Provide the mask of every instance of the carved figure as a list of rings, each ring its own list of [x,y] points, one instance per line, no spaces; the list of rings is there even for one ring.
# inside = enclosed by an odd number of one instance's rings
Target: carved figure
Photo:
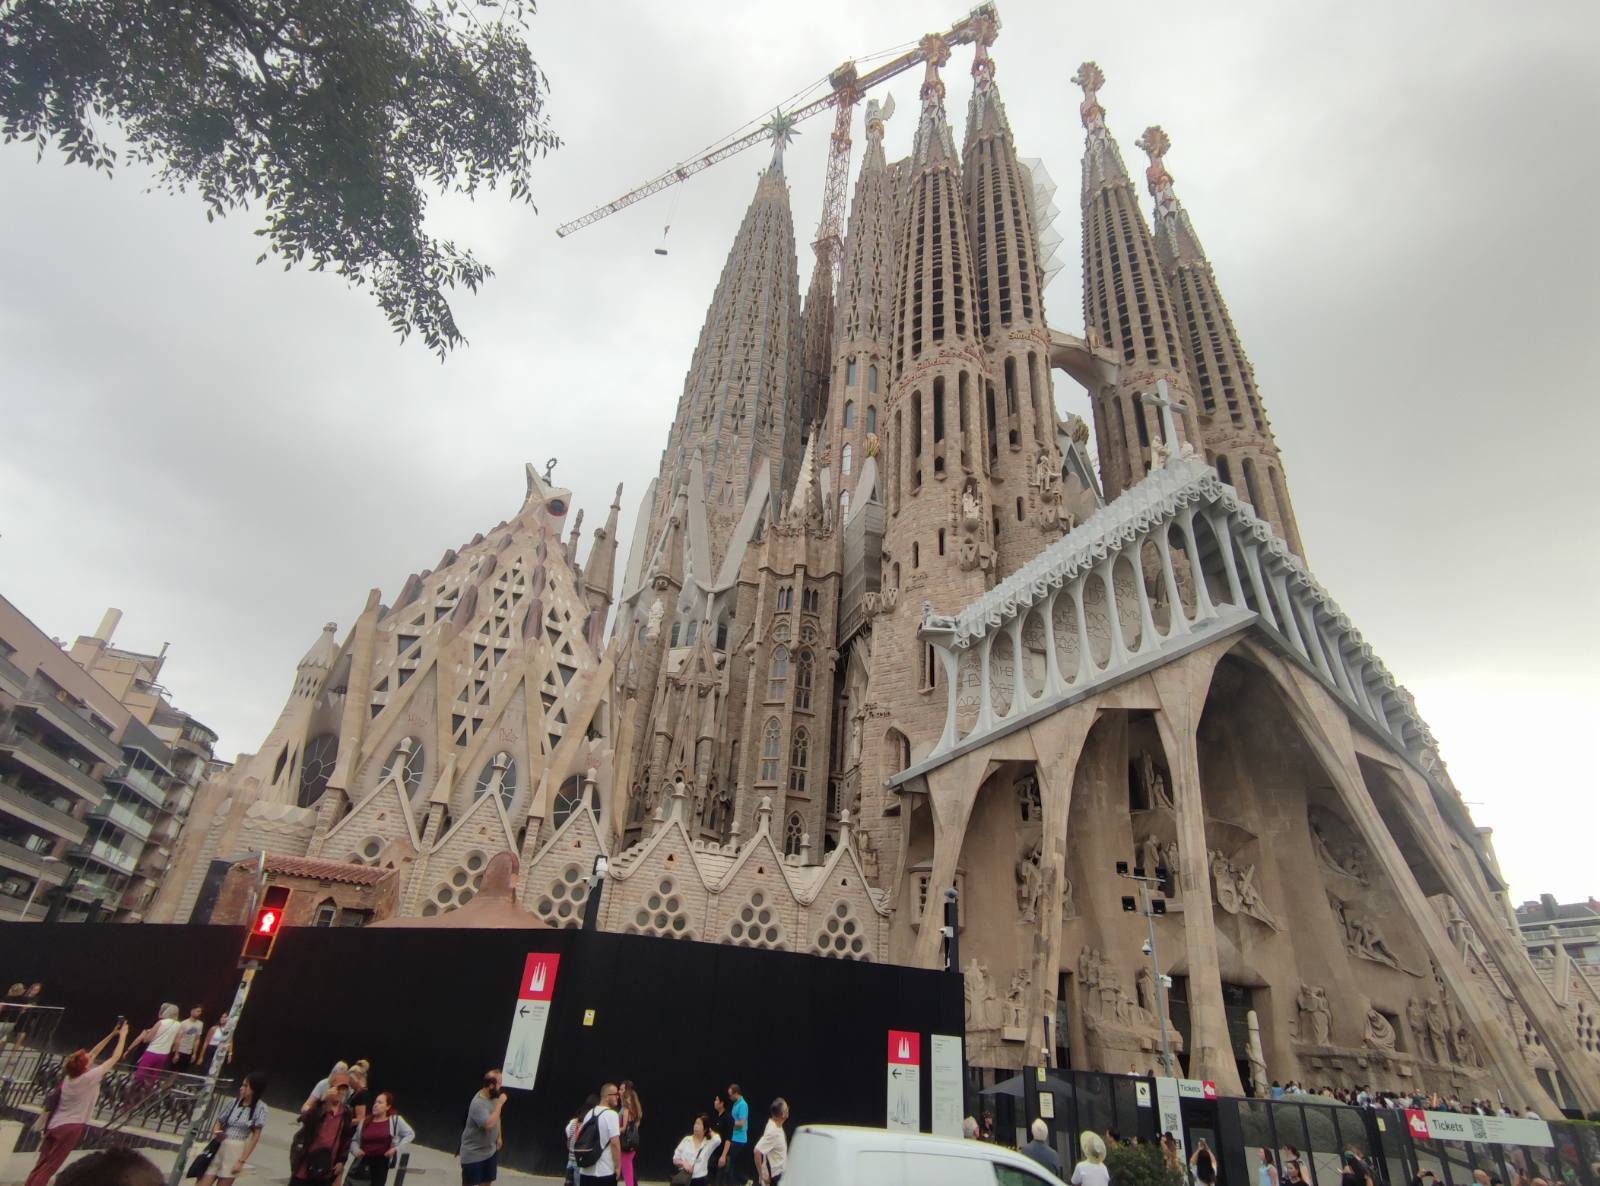
[[[982,509],[976,494],[975,485],[969,480],[968,484],[962,488],[961,500],[962,522],[964,526],[975,527],[982,523]]]
[[[965,1007],[967,1027],[972,1032],[999,1028],[1001,1023],[1000,1003],[993,983],[989,976],[987,966],[974,957],[965,970],[964,977]]]
[[[647,617],[645,636],[648,640],[653,641],[659,639],[666,606],[662,598],[658,595],[651,604]]]
[[[1073,899],[1073,884],[1070,878],[1063,878],[1062,905],[1062,919],[1069,919],[1077,916]]]
[[[1173,801],[1168,793],[1165,780],[1156,764],[1153,754],[1147,750],[1141,752],[1139,760],[1140,778],[1149,803],[1152,808],[1173,808]]]
[[[1396,1043],[1396,1035],[1393,1025],[1376,1009],[1369,1007],[1367,1011],[1364,1039],[1366,1044],[1380,1050],[1393,1051]]]
[[[1027,970],[1019,969],[1014,973],[1006,995],[1004,1025],[1008,1029],[1022,1029],[1025,1025],[1025,1017],[1024,1001],[1029,987],[1031,976]]]
[[[1352,839],[1345,843],[1337,844],[1329,839],[1329,833],[1336,830],[1325,814],[1313,808],[1308,817],[1309,826],[1314,850],[1320,861],[1333,871],[1354,878],[1364,885],[1369,884],[1366,870],[1365,851],[1358,841]]]
[[[1211,851],[1210,864],[1215,886],[1217,904],[1231,914],[1244,913],[1261,921],[1276,930],[1278,925],[1267,908],[1254,881],[1256,870],[1254,865],[1242,866],[1231,861],[1218,851]]]
[[[1018,906],[1024,923],[1035,923],[1038,919],[1038,906],[1042,884],[1040,868],[1042,857],[1042,840],[1033,843],[1018,859],[1015,866]]]
[[[1420,1056],[1427,1056],[1428,1048],[1428,1024],[1424,1004],[1414,995],[1408,1002],[1406,1012],[1407,1027],[1412,1037],[1414,1050]]]
[[[1484,1066],[1483,1058],[1478,1052],[1470,1031],[1463,1025],[1455,1033],[1455,1050],[1457,1063],[1463,1066],[1480,1068]]]
[[[1163,850],[1160,842],[1155,835],[1151,834],[1145,837],[1136,854],[1135,866],[1142,866],[1147,877],[1153,877],[1157,876],[1156,870],[1163,865]]]
[[[1164,856],[1172,889],[1171,896],[1175,898],[1181,895],[1179,854],[1179,846],[1175,839],[1166,844]]]
[[[1445,1062],[1450,1058],[1448,1016],[1442,1001],[1434,999],[1428,1001],[1425,1007],[1427,1030],[1434,1061]]]
[[[1298,1014],[1298,1030],[1301,1041],[1314,1046],[1328,1046],[1331,1042],[1331,1011],[1325,989],[1319,986],[1303,985],[1296,999]]]
[[[1330,896],[1330,903],[1344,931],[1347,950],[1352,954],[1416,975],[1404,966],[1396,955],[1389,948],[1375,924],[1338,899]]]

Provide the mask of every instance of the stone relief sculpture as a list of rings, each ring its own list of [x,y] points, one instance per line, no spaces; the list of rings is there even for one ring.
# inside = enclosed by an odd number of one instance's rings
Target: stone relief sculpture
[[[1369,884],[1367,855],[1364,847],[1354,836],[1349,836],[1343,823],[1330,813],[1320,808],[1312,807],[1307,816],[1313,847],[1320,862],[1327,868],[1342,875],[1354,878],[1364,886]]]
[[[1373,1048],[1391,1052],[1395,1049],[1397,1036],[1394,1027],[1382,1013],[1369,1006],[1366,1017],[1366,1026],[1364,1034],[1364,1042]]]
[[[660,637],[662,623],[665,613],[665,604],[661,597],[657,596],[652,603],[647,616],[645,636],[648,640],[655,641]]]
[[[1301,1042],[1316,1046],[1327,1046],[1331,1044],[1331,1010],[1325,989],[1319,986],[1303,985],[1296,999],[1299,1038]]]
[[[1112,1052],[1124,1052],[1143,1057],[1155,1049],[1159,1025],[1159,1000],[1153,974],[1147,966],[1141,966],[1135,980],[1135,996],[1124,987],[1119,973],[1097,948],[1086,947],[1081,951],[1078,963],[1078,982],[1080,1007],[1091,1045],[1101,1051],[1104,1058],[1113,1057]],[[1181,1037],[1168,1033],[1174,1050],[1182,1050]]]
[[[1146,877],[1155,877],[1157,869],[1164,866],[1164,851],[1160,841],[1154,834],[1147,835],[1136,851],[1134,865],[1144,869]]]
[[[990,978],[987,966],[974,957],[969,963],[964,973],[965,1014],[967,1030],[974,1031],[998,1029],[1001,1024],[1001,1005],[993,982]]]
[[[1073,883],[1070,878],[1063,878],[1062,901],[1062,916],[1064,920],[1078,917],[1073,898]]]
[[[1025,1039],[1026,1024],[1025,1015],[1025,1001],[1031,981],[1031,971],[1020,969],[1013,974],[1004,1003],[1004,1012],[1003,1037],[1015,1040]]]
[[[1210,854],[1210,867],[1213,879],[1217,904],[1230,914],[1245,914],[1266,924],[1274,930],[1279,930],[1277,922],[1268,909],[1255,883],[1256,866],[1235,863],[1219,852],[1213,850]]]
[[[1042,858],[1042,840],[1037,840],[1019,856],[1015,866],[1018,906],[1023,924],[1038,922],[1038,907],[1042,886],[1041,864]]]
[[[1154,756],[1149,750],[1141,752],[1138,761],[1139,778],[1150,808],[1172,809],[1174,805],[1167,788],[1166,781],[1156,764]]]
[[[1174,839],[1166,844],[1164,851],[1164,858],[1172,891],[1170,896],[1175,898],[1181,895],[1179,852],[1178,842]]]
[[[1330,895],[1329,899],[1330,905],[1344,932],[1346,947],[1350,954],[1388,966],[1415,976],[1421,974],[1406,967],[1389,947],[1374,922],[1358,913],[1352,906]]]

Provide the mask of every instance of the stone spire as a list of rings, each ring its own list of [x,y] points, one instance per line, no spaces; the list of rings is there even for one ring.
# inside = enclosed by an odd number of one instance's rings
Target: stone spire
[[[1043,278],[1035,223],[1031,210],[1031,177],[1018,158],[1012,133],[994,76],[996,68],[987,48],[994,35],[991,21],[980,34],[972,69],[974,80],[963,152],[964,203],[973,255],[977,329],[989,360],[984,409],[992,497],[995,505],[997,577],[1015,571],[1061,532],[1059,478],[1041,481],[1041,476],[1058,475],[1061,470],[1050,367],[1050,343],[1042,299]]]
[[[1151,159],[1145,177],[1153,199],[1154,241],[1166,283],[1188,328],[1183,340],[1192,385],[1200,400],[1199,419],[1206,455],[1224,479],[1238,488],[1298,556],[1304,554],[1278,451],[1253,374],[1212,269],[1186,210],[1177,199],[1164,159],[1172,143],[1160,126],[1151,126],[1136,143]]]
[[[1176,424],[1183,442],[1198,443],[1200,434],[1173,306],[1127,170],[1105,124],[1105,111],[1097,96],[1105,77],[1093,62],[1085,62],[1072,79],[1085,90],[1080,113],[1087,134],[1082,180],[1084,312],[1090,344],[1108,348],[1121,364],[1118,381],[1092,393],[1103,488],[1109,499],[1143,478],[1160,453],[1152,454],[1152,445],[1161,441],[1160,417],[1141,398],[1165,378],[1173,396],[1183,407]],[[1179,442],[1165,442],[1173,450]]]
[[[320,688],[324,678],[331,669],[338,654],[338,646],[335,639],[338,624],[330,622],[323,627],[322,632],[298,663],[293,696],[302,699],[309,699],[315,696]]]
[[[761,175],[722,272],[692,360],[663,457],[652,516],[651,538],[657,538],[698,453],[702,460],[706,502],[727,523],[739,520],[757,467],[770,462],[777,489],[792,481],[800,444],[801,319],[792,211],[781,156],[789,131],[779,115],[773,121],[775,148],[771,163]],[[712,540],[713,552],[720,557],[724,540]]]
[[[612,602],[619,516],[623,486],[619,483],[604,526],[595,530],[588,558],[583,570],[585,597],[590,607],[590,642],[598,649],[602,646],[606,615]]]
[[[885,122],[895,111],[892,96],[882,104],[871,99],[866,106],[866,146],[848,220],[833,340],[830,392],[826,412],[825,451],[818,457],[831,472],[830,489],[838,500],[837,514],[841,520],[849,501],[855,499],[857,482],[867,457],[875,450],[881,412],[888,395],[893,281],[897,251],[895,228],[898,193],[898,173],[886,166],[883,148]]]

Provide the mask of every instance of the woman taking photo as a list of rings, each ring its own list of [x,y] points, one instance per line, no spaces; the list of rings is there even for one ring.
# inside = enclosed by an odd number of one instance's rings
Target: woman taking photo
[[[709,1116],[701,1115],[695,1118],[691,1134],[683,1138],[674,1153],[673,1162],[676,1171],[672,1181],[679,1186],[707,1186],[721,1140]]]
[[[369,1113],[356,1136],[365,1173],[354,1175],[366,1178],[372,1186],[385,1186],[390,1169],[396,1164],[400,1154],[406,1151],[415,1138],[415,1130],[396,1112],[393,1092],[381,1091],[373,1098]]]
[[[77,1050],[67,1057],[63,1065],[64,1076],[59,1086],[59,1099],[48,1115],[47,1125],[36,1164],[26,1179],[26,1186],[45,1186],[80,1141],[95,1107],[101,1082],[105,1074],[120,1058],[127,1044],[128,1028],[125,1021],[90,1050]],[[93,1061],[114,1037],[116,1041],[112,1054],[97,1066]]]
[[[231,1184],[243,1171],[259,1140],[267,1119],[267,1109],[262,1097],[266,1080],[264,1072],[252,1072],[241,1082],[238,1096],[230,1108],[219,1119],[212,1137],[222,1141],[200,1181],[200,1186],[209,1186],[213,1183]]]
[[[172,1050],[180,1027],[178,1006],[168,1003],[161,1006],[157,1021],[135,1038],[134,1045],[145,1043],[145,1050],[140,1056],[132,1081],[134,1085],[142,1087],[153,1084],[161,1073],[169,1068]]]

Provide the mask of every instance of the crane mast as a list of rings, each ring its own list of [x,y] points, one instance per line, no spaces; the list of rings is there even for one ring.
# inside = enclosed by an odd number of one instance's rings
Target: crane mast
[[[818,241],[839,237],[850,150],[849,130],[854,105],[871,89],[923,61],[924,51],[919,47],[858,76],[854,61],[846,62],[829,75],[829,91],[793,109],[786,117],[796,124],[828,108],[839,108],[830,148],[822,221],[819,225]],[[558,227],[557,235],[565,237],[698,173],[762,141],[770,136],[766,126],[726,138],[698,157],[679,164],[616,199]],[[939,37],[949,47],[972,43],[984,28],[997,29],[999,24],[995,3],[983,3]],[[837,269],[836,256],[830,246],[830,268]]]

